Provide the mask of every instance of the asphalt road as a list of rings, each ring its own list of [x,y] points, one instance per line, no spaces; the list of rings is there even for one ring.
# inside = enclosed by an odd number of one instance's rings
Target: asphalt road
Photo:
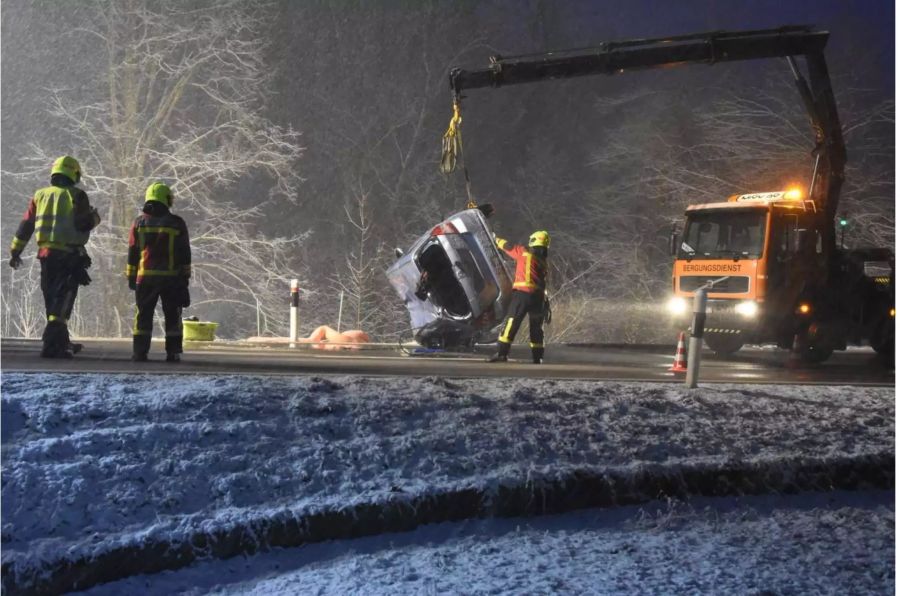
[[[165,363],[162,344],[154,342],[149,363],[130,362],[131,341],[118,339],[82,340],[85,349],[72,360],[53,360],[40,358],[40,341],[3,338],[0,342],[0,368],[4,372],[22,371],[39,372],[264,374],[352,374],[402,376],[499,377],[683,382],[683,378],[667,371],[673,362],[674,346],[584,346],[548,345],[545,364],[531,365],[527,346],[514,346],[511,362],[490,364],[484,361],[488,348],[480,353],[456,354],[438,353],[414,355],[407,354],[397,346],[377,344],[356,351],[324,352],[305,345],[292,349],[285,344],[252,344],[241,342],[188,342],[181,363]],[[784,350],[750,347],[726,360],[716,358],[711,352],[703,351],[700,382],[880,385],[894,386],[894,371],[886,369],[870,349],[858,348],[836,353],[825,363],[816,366],[798,363]]]

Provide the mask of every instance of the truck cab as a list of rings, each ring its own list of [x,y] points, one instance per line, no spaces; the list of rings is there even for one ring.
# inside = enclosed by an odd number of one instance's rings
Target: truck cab
[[[783,191],[733,195],[724,202],[688,206],[682,236],[673,236],[672,296],[667,305],[676,326],[683,327],[689,325],[694,291],[710,282],[716,282],[708,291],[708,304],[704,338],[711,349],[721,354],[731,354],[747,343],[775,343],[780,347],[799,350],[807,361],[825,360],[834,349],[845,349],[848,339],[858,341],[869,340],[876,349],[886,342],[881,337],[885,325],[893,325],[893,256],[888,252],[876,254],[872,251],[839,251],[842,258],[828,260],[824,250],[823,218],[813,202],[804,199],[799,188]],[[889,275],[867,277],[864,266],[850,267],[860,259],[882,258]],[[840,297],[846,297],[851,284],[873,289],[872,296],[855,304],[842,304]],[[836,269],[830,263],[845,263]],[[865,292],[852,292],[861,297]]]

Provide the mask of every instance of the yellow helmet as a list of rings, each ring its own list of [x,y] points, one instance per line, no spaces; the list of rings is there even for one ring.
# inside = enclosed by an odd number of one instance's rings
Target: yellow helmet
[[[170,187],[161,182],[155,182],[147,187],[145,194],[145,201],[156,201],[162,203],[168,207],[172,206],[173,199]]]
[[[528,247],[540,247],[549,248],[550,241],[550,237],[547,231],[535,231],[529,238]]]
[[[81,178],[81,171],[79,162],[74,158],[68,155],[57,158],[54,162],[51,171],[51,175],[58,174],[64,175],[74,183],[78,183]]]

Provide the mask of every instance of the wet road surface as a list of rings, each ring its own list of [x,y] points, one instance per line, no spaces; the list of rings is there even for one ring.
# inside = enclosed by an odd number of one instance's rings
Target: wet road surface
[[[396,345],[372,344],[358,350],[326,351],[316,350],[307,345],[290,348],[286,343],[208,342],[187,342],[182,362],[174,364],[164,362],[163,344],[154,342],[149,363],[130,362],[131,341],[122,339],[81,340],[85,349],[72,360],[40,359],[40,341],[3,338],[0,342],[0,365],[3,372],[22,371],[42,372],[261,374],[353,374],[399,376],[496,377],[674,382],[683,382],[683,378],[667,371],[674,359],[674,347],[606,345],[585,346],[549,345],[544,365],[530,363],[530,352],[526,346],[514,346],[511,362],[490,364],[483,360],[492,350],[487,345],[473,353],[406,353],[416,348],[409,345],[405,351]],[[700,382],[837,384],[860,385],[895,385],[894,371],[885,367],[876,354],[868,348],[852,348],[845,352],[837,352],[825,363],[814,365],[801,364],[783,349],[747,347],[728,359],[717,358],[712,352],[703,351]]]

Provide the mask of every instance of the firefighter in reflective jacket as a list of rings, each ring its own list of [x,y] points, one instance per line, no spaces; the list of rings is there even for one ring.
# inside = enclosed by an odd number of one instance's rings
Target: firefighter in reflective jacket
[[[543,335],[543,326],[545,307],[545,295],[548,276],[548,251],[550,240],[549,234],[545,231],[536,231],[530,236],[527,248],[517,245],[510,245],[505,239],[497,238],[496,245],[516,261],[516,270],[512,296],[498,340],[498,352],[487,361],[492,362],[506,362],[512,342],[525,316],[529,317],[530,344],[534,364],[541,364],[544,354]]]
[[[39,189],[34,195],[11,243],[9,265],[16,270],[22,263],[21,255],[33,233],[38,247],[37,256],[41,264],[41,288],[44,299],[47,322],[42,338],[43,345],[41,356],[48,358],[71,358],[82,346],[71,343],[68,330],[68,321],[72,312],[79,285],[87,285],[90,281],[87,271],[90,261],[85,248],[91,230],[99,224],[100,218],[96,210],[91,207],[87,194],[75,186],[81,179],[80,163],[71,156],[63,156],[54,161],[51,171],[50,186]]]
[[[182,308],[190,305],[188,285],[191,274],[191,253],[187,226],[183,219],[169,211],[173,203],[173,194],[166,184],[158,182],[150,185],[146,190],[142,214],[135,219],[130,230],[126,274],[130,289],[135,290],[136,308],[133,331],[133,361],[147,361],[151,342],[154,314],[157,303],[161,299],[164,318],[166,362],[179,362],[182,351]]]

